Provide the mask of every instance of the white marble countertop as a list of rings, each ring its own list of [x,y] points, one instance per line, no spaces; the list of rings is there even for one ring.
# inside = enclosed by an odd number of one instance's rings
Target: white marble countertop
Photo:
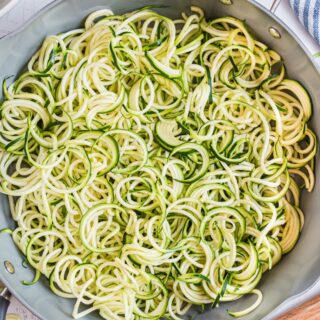
[[[1,18],[0,19],[0,37],[1,37],[13,31],[22,25],[27,21],[39,10],[53,1],[51,0],[19,0],[17,5]],[[305,30],[294,15],[289,5],[288,0],[282,0],[274,13],[283,20],[287,25],[291,29],[302,39],[309,50],[311,54],[313,54],[320,51],[320,47]],[[9,314],[7,318],[9,320],[13,319],[12,314],[19,315],[21,320],[37,320],[37,318],[33,315],[16,299],[12,297],[10,306],[8,310]],[[320,283],[316,283],[312,289],[304,296],[305,301],[320,292]],[[261,4],[267,8],[271,7],[273,0],[256,0]],[[290,304],[286,304],[286,309],[295,305],[295,300],[291,300]],[[284,310],[284,306],[280,306],[278,311]],[[318,59],[318,63],[320,63],[320,59]]]

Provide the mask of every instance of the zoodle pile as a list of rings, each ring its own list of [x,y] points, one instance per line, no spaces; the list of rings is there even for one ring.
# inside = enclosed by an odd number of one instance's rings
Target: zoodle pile
[[[1,149],[0,166],[2,193],[9,195],[11,213],[18,227],[8,232],[36,272],[34,280],[25,284],[35,283],[43,273],[49,279],[52,292],[66,298],[76,298],[72,317],[80,318],[96,310],[103,319],[180,319],[194,305],[214,307],[225,301],[236,300],[247,294],[257,295],[254,304],[243,310],[227,311],[234,317],[242,316],[255,309],[262,301],[262,293],[256,288],[264,272],[273,268],[297,243],[304,219],[299,203],[300,189],[311,191],[314,185],[313,167],[316,150],[316,136],[307,124],[312,112],[311,102],[307,92],[298,82],[286,78],[285,68],[280,55],[255,39],[244,22],[232,17],[207,19],[200,8],[192,7],[189,15],[183,13],[180,19],[172,20],[159,14],[149,6],[123,15],[115,15],[108,9],[92,13],[87,19],[83,28],[47,37],[29,63],[26,71],[10,85],[3,85],[5,98],[1,105],[0,136]]]

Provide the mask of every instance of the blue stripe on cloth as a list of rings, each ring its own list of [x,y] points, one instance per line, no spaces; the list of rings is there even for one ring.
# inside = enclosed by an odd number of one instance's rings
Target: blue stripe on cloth
[[[320,43],[320,27],[319,23],[320,17],[320,0],[316,0],[314,7],[313,17],[314,21],[313,28],[313,34],[318,43]]]
[[[295,14],[301,22],[318,43],[320,43],[320,0],[290,0],[290,4]]]
[[[306,0],[304,4],[303,11],[303,23],[307,29],[308,27],[309,29],[309,13],[310,1],[308,0]]]
[[[308,13],[309,17],[308,30],[310,34],[313,34],[314,22],[314,15],[313,17],[314,10],[315,0],[311,0],[310,2],[309,9]]]
[[[292,6],[294,10],[294,13],[298,18],[299,14],[299,8],[298,10],[299,6],[299,0],[292,0],[291,3],[292,1]]]
[[[293,7],[294,7],[294,11],[296,16],[299,16],[299,0],[294,0]]]

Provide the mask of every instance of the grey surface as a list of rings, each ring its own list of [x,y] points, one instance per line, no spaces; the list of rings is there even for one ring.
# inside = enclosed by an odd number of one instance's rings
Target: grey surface
[[[35,20],[22,30],[10,36],[0,40],[0,82],[4,78],[11,75],[17,75],[46,36],[77,27],[90,12],[103,7],[111,8],[114,12],[121,13],[141,7],[147,4],[165,4],[169,7],[158,10],[163,14],[176,18],[181,11],[187,11],[190,5],[199,5],[205,9],[207,16],[233,15],[246,21],[252,27],[258,38],[282,54],[290,76],[302,82],[310,92],[314,103],[314,115],[312,119],[312,126],[315,130],[320,119],[320,107],[317,101],[320,97],[320,77],[318,72],[312,64],[303,50],[284,27],[246,0],[237,0],[233,6],[223,6],[216,0],[158,0],[154,1],[136,0],[66,0],[50,7],[50,10],[42,11]],[[311,194],[303,193],[302,204],[306,217],[306,222],[299,242],[292,252],[283,258],[282,262],[271,271],[265,274],[259,286],[264,294],[263,302],[255,312],[245,317],[246,320],[273,319],[280,309],[273,310],[287,299],[296,295],[298,302],[303,298],[300,294],[314,284],[320,275],[320,199],[318,192],[320,185],[319,177],[317,177],[315,191]],[[20,281],[32,279],[33,275],[32,271],[21,267],[22,256],[14,245],[9,236],[3,235],[0,242],[0,278],[23,303],[27,304],[32,311],[41,318],[49,320],[71,319],[72,308],[74,301],[56,297],[48,288],[47,280],[43,280],[33,286],[23,286]],[[242,309],[247,303],[244,298],[236,302],[224,304],[218,309],[213,310],[209,309],[203,314],[197,316],[196,319],[231,319],[225,312],[226,307],[232,310]],[[0,229],[12,225],[6,197],[0,196],[1,211],[0,220]],[[278,27],[282,35],[282,40],[276,40],[269,36],[267,29],[270,25]],[[4,260],[10,260],[16,268],[16,275],[9,275],[3,268]],[[90,315],[84,319],[98,319],[97,315]],[[319,171],[319,160],[315,169]]]

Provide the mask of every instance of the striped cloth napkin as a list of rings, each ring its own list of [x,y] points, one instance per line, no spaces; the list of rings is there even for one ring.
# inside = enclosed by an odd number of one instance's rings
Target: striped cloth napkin
[[[290,3],[293,9],[295,14],[301,22],[317,42],[320,45],[320,0],[290,0]]]

